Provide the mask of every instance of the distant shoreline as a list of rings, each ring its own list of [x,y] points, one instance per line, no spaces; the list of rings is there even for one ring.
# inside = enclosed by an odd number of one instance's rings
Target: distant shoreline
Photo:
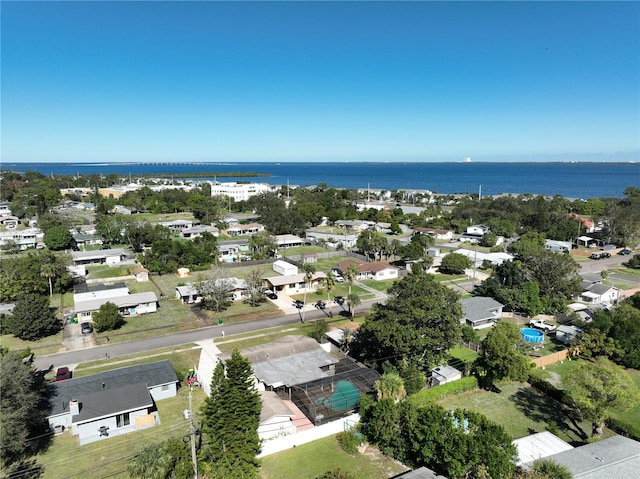
[[[404,160],[394,161],[377,161],[373,160],[353,161],[314,161],[292,160],[270,161],[247,161],[199,162],[121,162],[117,161],[109,162],[4,162],[4,165],[32,165],[36,164],[49,165],[61,165],[66,166],[77,165],[85,167],[124,166],[180,166],[184,165],[199,166],[229,166],[247,164],[272,165],[283,164],[312,164],[317,165],[328,164],[375,164],[380,165],[385,164],[394,165],[416,164],[417,165],[456,164],[475,165],[479,164],[490,165],[498,165],[502,164],[517,165],[573,164],[580,165],[584,164],[611,165],[640,165],[640,162],[630,161],[556,161],[493,161],[475,160],[468,162],[463,160],[453,161],[408,161]],[[0,171],[13,171],[5,166],[0,166]],[[250,173],[238,172],[248,177]],[[256,177],[263,174],[255,173]]]

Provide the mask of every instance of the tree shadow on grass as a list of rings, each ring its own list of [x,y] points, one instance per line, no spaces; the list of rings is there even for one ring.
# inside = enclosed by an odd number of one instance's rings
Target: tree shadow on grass
[[[572,433],[580,439],[572,442],[579,444],[586,442],[589,437],[582,428],[579,423],[580,419],[576,413],[562,404],[550,398],[539,393],[531,387],[526,387],[519,390],[509,398],[522,413],[535,422],[544,423],[551,425],[555,424],[560,429]]]

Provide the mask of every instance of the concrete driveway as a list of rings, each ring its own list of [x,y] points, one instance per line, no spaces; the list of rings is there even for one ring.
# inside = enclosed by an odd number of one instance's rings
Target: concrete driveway
[[[64,325],[62,346],[66,351],[70,351],[79,349],[90,348],[98,345],[94,333],[88,334],[82,334],[80,324],[75,324],[68,322]]]

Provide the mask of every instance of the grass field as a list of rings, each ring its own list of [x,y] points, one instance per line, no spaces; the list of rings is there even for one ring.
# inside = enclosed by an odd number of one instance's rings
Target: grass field
[[[377,452],[368,452],[352,456],[343,451],[338,444],[334,435],[279,453],[262,458],[261,478],[266,479],[314,479],[326,472],[339,467],[343,471],[352,473],[356,479],[380,479],[392,477],[408,469]]]
[[[591,430],[591,424],[587,421],[575,421],[567,408],[545,396],[527,384],[521,383],[508,382],[499,384],[500,393],[483,390],[471,391],[444,399],[438,402],[447,409],[462,408],[476,411],[485,415],[491,420],[503,426],[508,433],[514,438],[522,437],[535,432],[543,432],[550,424],[555,424],[559,431],[558,436],[569,443],[576,444],[584,443],[589,437]]]

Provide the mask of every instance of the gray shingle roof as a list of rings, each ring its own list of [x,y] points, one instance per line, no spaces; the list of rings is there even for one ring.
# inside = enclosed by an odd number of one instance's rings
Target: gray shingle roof
[[[600,479],[604,478],[627,479],[636,479],[640,470],[640,442],[621,436],[614,436],[603,440],[546,457],[550,460],[567,467],[575,479]]]
[[[503,307],[503,305],[492,298],[479,296],[459,300],[463,310],[463,319],[473,322],[494,318],[497,316],[490,311],[498,309]]]
[[[153,401],[145,383],[135,383],[112,389],[97,392],[80,396],[76,398],[80,404],[80,414],[73,416],[73,423],[79,423],[104,417],[112,416],[116,414],[153,406]]]
[[[152,363],[132,366],[107,371],[93,375],[56,382],[48,385],[48,393],[51,403],[50,416],[61,414],[69,411],[69,402],[73,399],[97,392],[103,392],[131,384],[144,383],[149,388],[161,385],[174,383],[178,381],[174,368],[169,361],[163,360]]]

